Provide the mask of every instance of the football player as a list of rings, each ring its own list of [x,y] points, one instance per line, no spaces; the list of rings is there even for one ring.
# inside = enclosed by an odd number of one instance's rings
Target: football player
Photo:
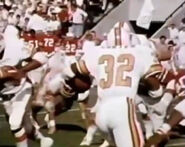
[[[143,35],[137,35],[133,33],[131,33],[129,28],[128,28],[127,24],[121,23],[117,23],[111,31],[110,31],[108,35],[109,37],[107,41],[112,44],[110,45],[109,43],[109,49],[112,45],[112,47],[116,49],[116,48],[120,48],[120,46],[119,44],[116,44],[116,41],[111,41],[115,39],[116,39],[116,32],[114,35],[113,30],[115,29],[120,30],[119,39],[120,37],[121,42],[125,42],[121,46],[126,46],[131,48],[129,49],[136,49],[131,47],[139,44],[141,45],[148,46],[151,48],[147,48],[153,52],[155,52],[155,50],[150,41]],[[87,133],[80,145],[90,145],[93,139],[93,137],[97,129],[96,125],[94,124],[92,120],[89,120],[90,123],[88,127]],[[85,43],[83,51],[85,52],[89,50],[93,50],[93,46],[95,46],[92,41],[88,41],[87,44],[88,42],[87,46]],[[105,141],[106,142],[102,144],[102,147],[107,146],[107,142]],[[91,39],[89,36],[89,34],[87,34],[88,40],[89,38]],[[106,48],[105,45],[103,48],[107,49]],[[124,47],[122,48],[125,49]],[[92,111],[93,113],[93,110]]]
[[[75,38],[72,34],[69,33],[67,34],[68,36],[62,38],[61,41],[61,45],[63,48],[63,49],[65,52],[67,56],[71,56],[72,57],[76,55],[77,50],[81,49],[80,48],[79,43],[79,39]]]
[[[96,123],[99,129],[105,133],[111,138],[114,136],[114,142],[118,147],[127,146],[132,147],[139,146],[143,146],[144,144],[142,137],[142,132],[137,121],[135,112],[134,99],[137,92],[138,84],[141,78],[147,79],[147,83],[150,87],[150,92],[154,95],[161,95],[162,93],[158,81],[154,78],[150,76],[161,72],[161,65],[157,64],[154,56],[153,56],[150,47],[138,45],[133,48],[129,47],[127,48],[107,49],[99,47],[95,47],[87,52],[84,53],[84,55],[80,61],[71,65],[70,77],[80,77],[92,75],[94,76],[98,83],[98,101],[96,109]]]
[[[65,69],[65,66],[69,66],[71,63],[66,60],[67,56],[60,52],[57,52],[49,59],[48,64],[48,71],[41,82],[37,94],[36,93],[34,104],[41,107],[44,107],[48,113],[48,114],[45,120],[46,120],[49,129],[48,134],[52,134],[56,131],[55,124],[55,117],[65,111],[71,108],[72,105],[74,100],[76,100],[78,90],[69,85],[73,83],[71,82],[70,81],[68,86],[68,82],[64,82],[65,77],[63,74],[63,69]],[[36,115],[37,111],[36,109],[34,112],[34,117],[36,120]]]
[[[53,29],[51,28],[47,28],[47,33],[42,33],[39,35],[38,36],[39,43],[39,47],[42,49],[40,50],[48,53],[52,53],[51,52],[55,51],[55,48],[58,44],[60,40],[59,39],[57,35],[53,34],[53,31],[49,29]]]
[[[158,107],[154,110],[159,113],[164,117],[167,112],[167,110],[170,103],[174,101],[171,101],[175,98],[178,102],[174,107],[174,109],[172,106],[172,111],[167,118],[164,123],[160,126],[158,130],[156,130],[154,135],[148,139],[148,140],[145,146],[148,147],[152,146],[156,147],[159,145],[168,138],[168,134],[172,128],[180,123],[184,118],[184,109],[185,85],[185,72],[183,64],[182,65],[177,61],[179,60],[173,60],[172,64],[173,68],[173,72],[174,72],[173,76],[169,77],[167,74],[166,79],[168,78],[167,90],[164,94],[162,98],[158,104],[157,103]]]
[[[162,97],[158,98],[158,100],[151,101],[147,101],[147,98],[142,98],[145,97],[153,97],[152,95],[148,96],[139,95],[142,97],[139,101],[141,102],[137,105],[142,109],[145,108],[144,112],[144,115],[146,119],[143,118],[143,122],[145,127],[145,133],[146,139],[147,139],[153,135],[153,131],[154,133],[163,123],[165,119],[166,115],[166,110],[171,103],[171,102],[173,99],[173,97],[168,93],[172,90],[169,91],[169,87],[173,81],[169,82],[170,80],[174,78],[174,73],[172,72],[174,68],[173,69],[174,65],[173,59],[177,56],[172,53],[168,54],[168,58],[163,58],[162,60],[161,56],[158,56],[158,51],[156,51],[158,59],[163,67],[162,73],[157,76],[163,88],[164,89],[165,89],[164,93]],[[152,44],[158,49],[158,45],[155,43]],[[167,47],[171,48],[172,46],[169,44]],[[171,50],[168,51],[171,52]],[[165,63],[165,64],[162,63],[166,62]],[[145,107],[145,105],[146,106],[146,110]]]
[[[16,143],[17,147],[27,147],[28,145],[28,135],[23,124],[23,120],[30,98],[32,94],[32,87],[31,83],[27,80],[26,74],[27,72],[36,68],[40,66],[46,61],[44,56],[40,53],[36,53],[32,58],[32,62],[31,62],[25,66],[21,67],[19,63],[30,56],[24,49],[24,44],[20,38],[19,37],[19,31],[15,27],[10,25],[6,29],[4,34],[5,42],[5,53],[2,60],[1,64],[2,68],[5,65],[13,66],[16,70],[12,72],[11,70],[7,73],[15,74],[13,80],[8,80],[6,79],[2,84],[1,94],[3,98],[3,103],[6,113],[8,117],[8,121],[10,125],[10,128],[16,140]],[[49,147],[50,146],[54,143],[53,142],[50,138],[45,138],[44,136],[40,135],[39,136],[39,137],[34,136],[41,141],[41,146],[45,146],[47,143]],[[12,49],[14,49],[14,51],[12,54]]]
[[[160,104],[162,110],[157,110],[161,113],[166,113],[169,103],[171,102],[174,97],[174,93],[176,98],[177,99],[181,101],[175,106],[170,115],[170,116],[161,126],[155,133],[152,137],[150,137],[145,146],[148,147],[155,146],[157,147],[160,143],[166,139],[167,139],[169,131],[175,126],[179,124],[184,118],[184,104],[185,90],[184,92],[185,84],[185,72],[184,70],[180,70],[173,80],[172,78],[171,82],[169,82],[170,91],[166,92],[161,101]]]
[[[24,41],[27,42],[30,50],[31,54],[33,54],[37,51],[39,44],[37,36],[35,31],[33,29],[31,30],[27,33],[28,32],[24,32],[22,38],[23,36]]]

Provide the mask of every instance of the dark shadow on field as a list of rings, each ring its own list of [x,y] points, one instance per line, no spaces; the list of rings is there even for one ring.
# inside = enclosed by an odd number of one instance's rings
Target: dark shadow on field
[[[86,133],[86,129],[82,128],[81,126],[70,124],[56,124],[57,131],[63,130],[68,131],[78,131]],[[47,126],[45,125],[41,128],[43,129],[47,129]]]
[[[15,147],[17,146],[11,145],[0,145],[0,147]]]

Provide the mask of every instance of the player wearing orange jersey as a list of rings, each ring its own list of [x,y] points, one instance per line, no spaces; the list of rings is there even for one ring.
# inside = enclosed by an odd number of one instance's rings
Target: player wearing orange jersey
[[[35,31],[34,30],[30,30],[32,31],[25,33],[27,32],[23,33],[23,37],[26,43],[27,42],[28,43],[30,51],[32,54],[37,51],[35,50],[37,49],[39,44],[37,36]]]
[[[63,47],[66,54],[66,55],[71,56],[75,56],[76,55],[76,51],[80,49],[79,42],[80,41],[76,38],[70,37],[65,37],[67,38],[63,38],[61,42],[62,47]]]
[[[56,35],[49,32],[50,33],[45,34],[41,34],[38,36],[39,40],[39,47],[42,47],[40,48],[42,52],[43,51],[50,53],[54,51],[56,46],[57,46],[57,45],[59,41],[59,39]]]

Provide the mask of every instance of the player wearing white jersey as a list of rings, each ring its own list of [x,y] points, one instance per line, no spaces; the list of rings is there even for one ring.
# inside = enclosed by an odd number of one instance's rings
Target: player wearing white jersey
[[[47,112],[49,113],[45,116],[47,116],[45,120],[47,123],[49,131],[48,132],[49,134],[53,134],[56,130],[55,125],[55,116],[56,116],[69,109],[72,105],[74,100],[75,95],[76,97],[77,92],[74,90],[64,82],[65,76],[63,73],[66,66],[70,66],[70,61],[69,63],[70,57],[66,56],[63,52],[59,51],[53,54],[49,59],[47,63],[47,67],[46,72],[42,78],[41,83],[40,83],[35,96],[35,100],[33,102],[33,116],[36,121],[36,115],[39,110],[38,107],[44,107]],[[35,124],[39,129],[39,127],[36,122]]]
[[[138,44],[146,46],[150,46],[151,51],[155,51],[155,47],[153,47],[153,44],[143,35],[139,35],[132,33],[131,33],[130,29],[127,24],[128,23],[123,23],[119,22],[114,25],[114,26],[110,31],[107,36],[107,40],[105,40],[107,44],[107,47],[111,49],[112,46],[114,49],[126,46],[128,47],[131,46],[139,45]],[[90,145],[90,143],[91,143],[96,130],[96,126],[92,124],[88,127],[87,133],[80,145]],[[86,52],[89,50],[93,50],[91,49],[94,48],[89,46],[85,48]],[[106,49],[106,46],[100,45],[103,46],[101,47]]]
[[[19,37],[19,31],[15,27],[10,25],[6,29],[4,34],[5,42],[5,53],[1,62],[1,66],[7,65],[12,66],[16,69],[11,73],[15,75],[14,80],[8,79],[7,79],[2,83],[2,88],[0,92],[3,98],[3,104],[5,108],[6,113],[9,117],[8,121],[10,125],[10,128],[13,134],[16,139],[16,143],[17,147],[28,147],[27,136],[28,138],[27,133],[24,126],[23,127],[24,116],[26,112],[28,104],[32,94],[32,86],[30,82],[28,81],[25,73],[42,65],[46,60],[45,61],[45,56],[42,56],[41,53],[36,53],[32,58],[32,62],[31,62],[25,66],[20,69],[20,67],[18,67],[19,63],[20,62],[29,57],[29,53],[28,55],[27,52],[24,47],[24,43],[22,41]],[[36,138],[41,140],[41,146],[43,146],[43,135],[42,137]],[[47,142],[50,146],[53,142],[53,141],[49,139],[51,143]],[[14,52],[12,52],[12,49],[15,49]],[[44,140],[44,144],[45,146],[45,142]]]
[[[68,64],[69,64],[67,58],[68,58],[64,53],[60,52],[55,52],[49,59],[47,65],[46,73],[44,74],[37,90],[37,92],[35,96],[35,100],[33,102],[34,118],[36,119],[37,110],[39,111],[36,106],[42,107],[44,107],[48,113],[48,116],[50,117],[46,117],[46,119],[48,126],[49,130],[48,132],[49,134],[53,134],[55,131],[56,130],[55,125],[55,106],[62,102],[63,98],[60,96],[65,84],[63,79],[64,79],[63,75],[62,75],[64,67]],[[73,96],[73,92],[71,96],[70,94],[69,97],[71,97]],[[62,105],[61,108],[62,110]]]
[[[155,58],[152,53],[149,47],[143,46],[136,46],[133,48],[105,49],[98,47],[93,48],[91,51],[85,53],[81,60],[77,63],[72,65],[71,68],[73,72],[70,77],[81,75],[87,75],[91,74],[95,77],[98,83],[98,96],[99,98],[96,111],[96,123],[100,130],[106,133],[109,133],[114,136],[114,140],[116,145],[120,147],[126,146],[131,147],[143,146],[144,143],[142,137],[142,133],[136,118],[134,100],[138,88],[138,84],[141,78],[145,78],[146,80],[150,76],[159,72],[161,72],[161,66],[155,63]],[[151,89],[154,90],[159,89],[159,85]]]

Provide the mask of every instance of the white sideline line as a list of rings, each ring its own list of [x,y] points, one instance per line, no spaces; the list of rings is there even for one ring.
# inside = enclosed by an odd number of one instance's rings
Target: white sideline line
[[[185,146],[185,143],[175,143],[167,145],[164,147],[172,147]]]
[[[65,112],[73,112],[80,111],[80,109],[78,108],[73,108],[75,109],[71,109]],[[46,112],[44,111],[40,112],[37,114],[42,115],[46,114]],[[2,114],[1,113],[0,118],[4,118],[5,116],[6,115]]]

